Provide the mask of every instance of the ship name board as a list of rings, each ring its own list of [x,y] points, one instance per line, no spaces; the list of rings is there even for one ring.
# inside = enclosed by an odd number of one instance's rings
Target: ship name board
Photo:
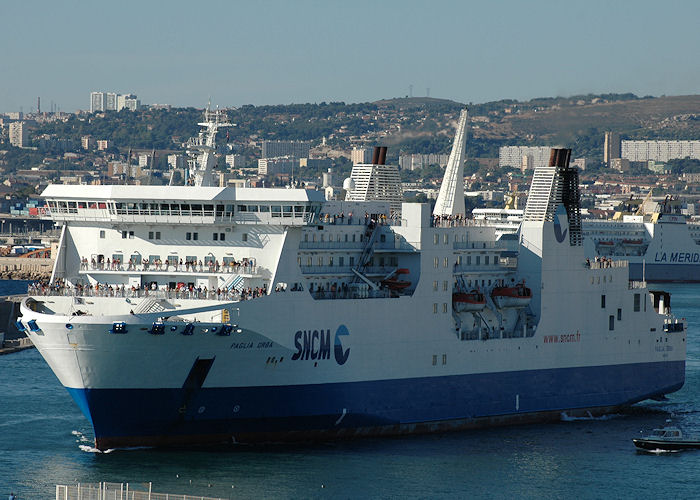
[[[655,252],[654,262],[684,263],[700,263],[700,252]]]

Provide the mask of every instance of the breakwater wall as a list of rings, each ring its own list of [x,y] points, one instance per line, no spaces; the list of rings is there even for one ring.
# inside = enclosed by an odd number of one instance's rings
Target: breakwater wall
[[[0,279],[40,280],[44,280],[50,278],[54,263],[53,258],[31,258],[9,257],[0,257]]]

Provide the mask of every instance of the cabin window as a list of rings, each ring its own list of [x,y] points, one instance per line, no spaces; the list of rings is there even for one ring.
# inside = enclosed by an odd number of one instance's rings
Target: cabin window
[[[438,282],[436,279],[433,283],[433,289],[434,291],[438,291]]]
[[[218,233],[213,233],[213,239],[214,241],[218,241]]]
[[[605,308],[606,306],[606,297],[605,295],[601,295],[601,308]]]
[[[443,264],[445,268],[447,268],[449,264],[449,259],[450,258],[446,257],[445,256]]]
[[[195,232],[192,235],[192,239],[194,240],[198,240],[198,234],[199,233]]]
[[[174,266],[175,268],[178,264],[178,255],[176,254],[174,255],[168,255],[167,258],[167,262],[169,266]]]
[[[438,310],[438,305],[439,304],[435,303],[433,305],[433,313],[436,314],[437,314]]]
[[[190,232],[186,232],[186,240],[191,240],[192,238],[192,233]]]
[[[237,207],[239,212],[247,212],[247,206],[245,205],[238,205],[238,207]]]
[[[344,258],[343,256],[339,256],[338,260],[338,264],[340,267],[344,266]]]
[[[615,319],[614,315],[610,315],[609,318],[609,331],[613,331],[614,329],[614,325]]]
[[[106,237],[106,233],[105,230],[100,230],[100,233],[99,234],[101,239],[104,239]]]
[[[476,264],[477,266],[481,264],[481,256],[476,256]]]
[[[448,355],[444,354],[442,356],[442,364],[445,365],[446,365],[447,361],[447,356]]]
[[[332,267],[333,266],[333,262],[334,260],[333,256],[329,256],[328,260],[329,262],[329,264],[328,265]]]
[[[439,259],[438,257],[434,257],[434,268],[438,268],[439,266]]]
[[[278,205],[272,205],[271,208],[271,214],[273,218],[278,218],[282,216],[282,207]]]
[[[155,262],[160,260],[160,256],[158,255],[149,255],[149,256],[148,260],[149,264],[155,264]]]
[[[622,320],[622,310],[623,309],[619,308],[617,310],[617,320],[620,321]]]
[[[436,232],[436,234],[434,234],[434,243],[436,246],[439,242],[439,236]]]
[[[131,266],[140,265],[141,263],[141,258],[140,254],[133,254],[130,256],[130,260],[129,265]]]
[[[269,213],[270,211],[270,207],[267,205],[263,205],[259,206],[259,211],[262,213]]]
[[[215,257],[211,255],[207,255],[206,257],[205,255],[204,262],[206,266],[208,266],[215,263]]]
[[[447,291],[448,289],[448,281],[443,281],[443,291]]]
[[[305,233],[304,236],[304,242],[308,242],[308,233]]]
[[[284,210],[283,215],[285,217],[292,217],[293,213],[293,207],[291,206],[284,206]]]
[[[116,266],[120,265],[123,261],[123,255],[121,254],[113,254],[112,257],[112,261],[115,265]]]
[[[307,257],[307,266],[312,266],[312,257],[308,256],[310,257]]]
[[[472,258],[471,256],[467,256],[467,265],[470,266],[472,265]]]
[[[437,365],[437,355],[433,355],[432,358],[432,365],[435,366]]]
[[[347,242],[348,242],[348,236],[347,232],[344,236],[344,241]]]
[[[639,312],[640,310],[640,299],[641,297],[639,293],[635,293],[634,296],[634,312]]]
[[[380,236],[380,242],[385,242],[386,240],[386,235],[382,234]]]
[[[154,233],[153,231],[149,231],[148,235],[148,239],[150,240],[154,239]]]
[[[349,259],[349,264],[351,267],[354,266],[355,262],[355,260],[354,256],[350,256]]]
[[[256,212],[257,214],[258,210],[259,212],[258,205],[248,205],[247,207],[249,212]]]
[[[352,242],[355,242],[356,240],[356,234],[353,234],[352,237]]]
[[[448,305],[447,303],[443,303],[442,313],[443,311],[443,313],[447,313],[448,311]]]
[[[219,233],[219,241],[225,241],[225,233]]]
[[[81,209],[85,209],[86,207],[86,203],[84,202],[80,202],[79,200],[78,204],[78,208]]]
[[[446,246],[449,242],[449,236],[446,232],[443,236],[443,242]]]

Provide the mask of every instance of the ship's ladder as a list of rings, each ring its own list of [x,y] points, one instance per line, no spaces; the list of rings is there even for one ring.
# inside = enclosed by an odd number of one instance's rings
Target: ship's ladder
[[[368,227],[369,234],[361,255],[358,262],[357,270],[362,272],[369,262],[374,250],[374,246],[379,228],[379,224],[375,224],[374,228],[370,230]]]
[[[173,307],[170,303],[163,299],[157,299],[150,297],[146,298],[139,303],[134,310],[134,314],[142,314],[160,312],[170,309],[173,309]]]
[[[227,278],[223,284],[223,288],[230,290],[235,290],[240,293],[244,287],[244,278],[240,275],[236,274],[231,276]]]

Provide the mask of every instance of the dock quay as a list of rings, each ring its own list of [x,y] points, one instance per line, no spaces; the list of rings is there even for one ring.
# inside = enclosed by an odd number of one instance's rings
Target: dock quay
[[[196,495],[159,493],[152,492],[152,483],[133,485],[126,483],[117,483],[101,482],[99,483],[91,483],[71,485],[56,485],[56,500],[224,500],[223,498],[217,497],[208,497]]]
[[[54,263],[53,258],[34,258],[12,257],[0,257],[0,279],[35,280],[41,280],[50,278]]]

